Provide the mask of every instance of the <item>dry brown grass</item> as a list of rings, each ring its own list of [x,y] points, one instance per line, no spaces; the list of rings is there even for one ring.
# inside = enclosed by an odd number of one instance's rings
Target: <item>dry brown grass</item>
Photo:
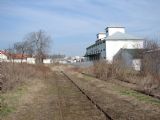
[[[145,92],[147,94],[153,94],[159,90],[160,86],[160,81],[159,76],[151,74],[145,74],[142,72],[138,72],[131,69],[123,68],[118,65],[121,63],[115,63],[111,64],[106,61],[98,61],[94,63],[93,70],[93,74],[95,74],[97,78],[100,78],[101,80],[105,80],[105,81],[110,79],[115,78],[118,80],[124,81],[126,82],[135,84],[137,86],[137,90]]]
[[[23,83],[23,82],[29,80],[27,79],[38,78],[45,78],[48,76],[46,75],[50,73],[50,71],[49,67],[47,67],[43,65],[33,65],[27,64],[23,63],[25,64],[8,63],[1,63],[1,71],[3,76],[2,83],[2,91],[4,92],[8,90],[10,90]]]
[[[110,65],[107,61],[98,61],[94,63],[94,73],[96,76],[97,77],[103,80],[106,80],[112,76],[113,69],[112,71],[113,68],[111,63]]]

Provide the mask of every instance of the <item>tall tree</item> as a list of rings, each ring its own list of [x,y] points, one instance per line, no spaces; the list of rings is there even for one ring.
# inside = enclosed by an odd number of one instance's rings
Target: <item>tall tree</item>
[[[24,54],[25,54],[29,51],[30,47],[30,43],[27,41],[21,41],[23,42],[18,42],[14,44],[14,46],[15,52],[21,54],[21,64],[24,58]]]
[[[45,58],[50,47],[51,39],[52,38],[48,35],[47,34],[45,31],[41,30],[37,31],[39,32],[34,32],[30,33],[26,36],[26,40],[31,44],[33,54],[35,55],[36,59],[36,63],[43,63],[43,59]]]

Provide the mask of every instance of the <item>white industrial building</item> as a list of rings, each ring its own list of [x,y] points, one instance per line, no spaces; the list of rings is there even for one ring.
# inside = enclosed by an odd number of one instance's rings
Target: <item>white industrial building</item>
[[[142,49],[143,47],[143,41],[145,41],[141,38],[130,35],[125,33],[125,27],[108,27],[104,30],[106,30],[106,32],[101,32],[97,34],[97,39],[94,44],[93,44],[86,48],[86,52],[85,57],[87,57],[87,60],[91,61],[94,60],[105,59],[111,62],[112,62],[114,56],[121,48],[128,49]]]

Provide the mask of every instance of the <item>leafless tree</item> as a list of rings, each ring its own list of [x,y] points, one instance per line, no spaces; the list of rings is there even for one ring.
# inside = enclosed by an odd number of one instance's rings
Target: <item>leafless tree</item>
[[[148,50],[144,53],[143,58],[143,71],[147,74],[151,74],[155,76],[157,76],[159,74],[160,70],[159,68],[160,64],[160,44],[156,41],[148,41],[148,39],[145,43],[145,48]]]
[[[44,58],[45,58],[48,51],[50,47],[51,39],[52,38],[48,35],[47,35],[45,31],[41,30],[37,31],[39,32],[34,32],[30,33],[26,36],[26,40],[30,43],[30,48],[31,46],[30,50],[32,50],[29,52],[33,52],[34,56],[35,54],[36,59],[36,63],[42,63]]]
[[[150,40],[146,40],[145,39],[144,44],[145,49],[151,50],[156,49],[160,47],[160,45],[158,41]]]
[[[21,54],[21,64],[24,58],[24,54],[28,53],[26,52],[30,50],[30,43],[27,41],[21,41],[23,42],[18,42],[14,44],[14,46],[15,52]]]

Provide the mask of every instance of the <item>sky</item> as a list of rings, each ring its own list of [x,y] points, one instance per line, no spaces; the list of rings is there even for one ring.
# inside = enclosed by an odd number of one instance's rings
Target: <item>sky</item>
[[[86,47],[95,42],[96,38],[96,34],[99,32],[104,32],[107,26],[116,26],[116,25],[125,27],[127,33],[143,38],[158,39],[160,35],[160,6],[160,0],[0,0],[0,49],[5,49],[13,45],[13,43],[23,40],[26,34],[42,29],[49,35],[51,36],[52,40],[50,53],[59,54],[64,54],[67,56],[84,56]]]

